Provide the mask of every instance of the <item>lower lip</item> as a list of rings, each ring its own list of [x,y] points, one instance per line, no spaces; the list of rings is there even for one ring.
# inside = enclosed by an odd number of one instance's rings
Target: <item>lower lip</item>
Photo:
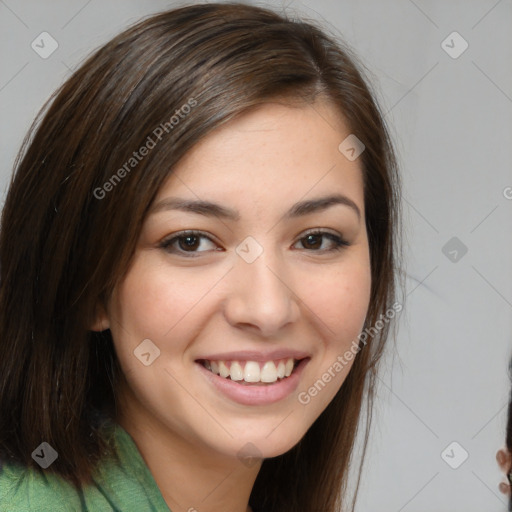
[[[196,363],[202,372],[215,387],[230,399],[242,405],[265,405],[277,402],[287,397],[297,389],[303,369],[310,360],[310,358],[301,360],[290,376],[280,381],[271,384],[261,385],[244,385],[230,379],[222,377],[208,370],[200,363]]]

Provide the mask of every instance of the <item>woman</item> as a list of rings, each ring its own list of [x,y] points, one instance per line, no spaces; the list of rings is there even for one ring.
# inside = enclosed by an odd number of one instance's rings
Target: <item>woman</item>
[[[346,489],[350,459],[363,405],[367,403],[365,443],[369,432],[377,366],[389,332],[390,320],[402,306],[395,302],[396,238],[398,230],[398,181],[393,150],[379,109],[348,51],[311,24],[286,19],[272,11],[240,4],[206,4],[184,7],[152,16],[123,32],[91,56],[58,91],[20,153],[3,212],[0,245],[0,323],[4,357],[0,363],[0,457],[5,463],[0,479],[0,500],[10,510],[154,510],[226,512],[333,512],[350,504]]]

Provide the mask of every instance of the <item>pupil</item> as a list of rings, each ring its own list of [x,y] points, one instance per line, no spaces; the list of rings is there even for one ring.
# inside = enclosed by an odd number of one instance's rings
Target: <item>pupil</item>
[[[318,240],[317,240],[316,244],[315,243],[314,239],[318,237],[318,235],[308,235],[307,238],[307,244],[311,246],[311,245],[318,245]],[[313,241],[312,242],[312,243],[309,242]]]
[[[190,249],[191,248],[195,248],[197,244],[197,237],[193,235],[191,235],[182,238],[182,241],[185,241],[185,247]],[[192,243],[191,241],[192,239]]]

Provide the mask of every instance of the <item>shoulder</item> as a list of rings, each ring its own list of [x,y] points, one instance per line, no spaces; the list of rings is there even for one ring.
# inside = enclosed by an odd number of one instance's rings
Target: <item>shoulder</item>
[[[52,473],[42,474],[33,469],[18,465],[4,463],[0,468],[0,512],[31,512],[35,511],[42,512],[59,512],[82,511],[80,496],[73,486],[64,479]]]
[[[120,512],[138,512],[147,511],[170,512],[150,472],[130,435],[121,426],[113,425],[116,457],[105,457],[95,468],[91,484],[78,490],[64,478],[53,472],[7,463],[0,467],[0,512]]]

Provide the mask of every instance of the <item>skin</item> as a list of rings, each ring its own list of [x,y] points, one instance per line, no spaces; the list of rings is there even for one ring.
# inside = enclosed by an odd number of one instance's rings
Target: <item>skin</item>
[[[512,466],[512,454],[504,447],[497,451],[496,458],[499,466],[501,470],[505,476],[503,480],[499,485],[499,490],[509,498],[511,494],[511,488],[506,476],[509,470]]]
[[[358,160],[350,162],[337,147],[351,133],[333,105],[319,100],[313,105],[292,107],[270,102],[238,117],[207,136],[183,158],[161,188],[154,203],[169,197],[209,200],[239,211],[240,219],[235,221],[175,210],[160,211],[147,216],[130,270],[96,321],[95,329],[110,328],[127,385],[118,390],[119,423],[132,436],[172,512],[245,512],[263,458],[281,455],[297,444],[339,390],[353,362],[344,367],[307,406],[297,400],[298,393],[309,389],[361,333],[369,304],[371,280],[368,239],[365,225],[362,169]],[[251,406],[239,405],[216,390],[202,373],[195,360],[207,354],[239,350],[260,350],[286,348],[308,351],[311,357],[296,391],[276,404]],[[295,202],[327,196],[333,193],[344,194],[357,205],[361,216],[344,204],[290,220],[279,219]],[[161,241],[184,229],[203,230],[213,241],[200,237],[195,247],[197,257],[188,257],[183,244],[173,243],[175,253],[160,247]],[[132,353],[144,338],[152,340],[162,353],[150,366],[144,366]],[[249,265],[234,250],[249,235],[263,247],[263,253]],[[308,241],[304,232],[317,227],[344,238],[351,244],[338,251],[328,251],[336,245],[325,235]],[[253,466],[244,465],[236,453],[249,442],[256,446],[260,456]]]

